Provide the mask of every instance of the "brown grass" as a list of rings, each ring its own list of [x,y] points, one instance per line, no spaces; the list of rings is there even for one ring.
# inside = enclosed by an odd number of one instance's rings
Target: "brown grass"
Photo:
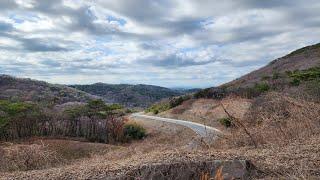
[[[39,169],[44,169],[57,166],[71,163],[79,159],[89,158],[95,155],[103,154],[118,147],[110,145],[95,143],[91,143],[68,140],[48,139],[40,139],[34,138],[19,144],[7,143],[0,146],[0,172],[13,171],[23,171]]]
[[[11,145],[7,147],[1,148],[2,154],[0,157],[0,171],[7,171],[24,170],[41,169],[51,167],[59,163],[59,158],[57,153],[51,150],[45,145],[31,144],[33,145]]]
[[[190,146],[190,142],[195,141],[194,133],[188,129],[160,122],[146,121],[140,121],[148,130],[149,136],[142,141],[135,141],[131,144],[110,147],[103,145],[80,143],[64,143],[55,140],[47,141],[43,147],[39,141],[30,144],[39,148],[35,153],[45,152],[49,155],[43,155],[38,157],[44,164],[30,168],[40,170],[23,172],[26,168],[17,168],[15,172],[0,173],[1,177],[22,178],[31,179],[30,177],[38,179],[88,179],[120,176],[133,169],[137,169],[144,164],[184,162],[192,162],[216,160],[248,159],[255,165],[259,173],[252,178],[261,179],[319,179],[320,165],[319,156],[320,148],[319,119],[320,115],[319,104],[296,99],[279,93],[269,93],[254,100],[251,107],[246,112],[240,120],[258,143],[258,147],[254,148],[246,133],[238,127],[225,130],[226,138],[216,142],[212,147],[202,148],[195,146]],[[224,99],[223,103],[232,115],[240,117],[238,110],[245,109],[232,102],[232,98]],[[58,157],[58,161],[62,153],[66,159],[71,159],[71,163],[61,162],[57,164],[45,162],[45,157]],[[0,155],[8,154],[7,148],[16,148],[21,145],[3,145],[0,149]],[[72,154],[64,153],[58,148],[66,148],[68,152],[80,152],[72,158]],[[193,108],[188,108],[183,114],[189,112]],[[202,174],[204,178],[209,178],[206,174]],[[55,152],[51,156],[49,152]],[[106,151],[99,151],[106,148]],[[52,166],[56,168],[47,168]]]
[[[315,103],[294,99],[279,93],[270,93],[266,95],[258,98],[254,102],[252,107],[241,121],[248,130],[250,134],[259,145],[270,144],[285,145],[295,140],[303,140],[311,136],[319,134],[320,130],[320,105]],[[228,143],[231,143],[236,146],[252,145],[252,141],[241,127],[231,130],[231,137],[229,137]]]

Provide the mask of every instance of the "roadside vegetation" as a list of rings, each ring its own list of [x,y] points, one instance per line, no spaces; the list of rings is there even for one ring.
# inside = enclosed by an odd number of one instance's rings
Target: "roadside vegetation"
[[[190,95],[183,95],[185,96],[181,96],[168,99],[170,100],[165,100],[161,102],[155,104],[145,110],[146,113],[152,112],[150,113],[157,114],[163,112],[178,106],[182,104],[183,102],[192,98],[192,96]]]
[[[124,135],[127,140],[136,140],[143,139],[146,135],[146,129],[142,126],[139,124],[135,122],[130,122],[124,125]]]

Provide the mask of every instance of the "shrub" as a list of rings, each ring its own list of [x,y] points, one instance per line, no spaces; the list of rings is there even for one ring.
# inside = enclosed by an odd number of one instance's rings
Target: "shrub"
[[[274,80],[279,78],[280,77],[280,73],[276,72],[274,72],[272,76],[273,81]]]
[[[254,89],[258,91],[260,93],[262,93],[267,91],[271,88],[270,87],[267,83],[257,83],[259,84],[255,84]]]
[[[320,67],[313,67],[315,68],[311,68],[304,70],[295,70],[295,71],[290,73],[289,76],[290,77],[294,79],[297,79],[301,81],[308,81],[318,79],[320,78]]]
[[[300,80],[296,78],[295,78],[291,80],[290,83],[292,86],[299,86],[300,84]]]
[[[181,96],[170,99],[169,106],[170,104],[170,108],[172,108],[176,107],[180,105],[185,101],[191,99],[191,96],[189,95],[183,95],[185,96]]]
[[[194,98],[198,99],[201,98],[207,98],[220,99],[224,98],[227,94],[226,88],[209,88],[201,90],[194,94]]]
[[[228,128],[232,126],[232,122],[230,118],[222,118],[218,120],[222,125]]]
[[[160,103],[152,105],[151,107],[145,110],[145,112],[152,112],[154,114],[158,114],[158,113],[166,111],[170,109],[170,104],[167,102],[163,103],[165,102],[161,103]]]
[[[124,133],[125,137],[129,140],[136,139],[141,139],[145,137],[146,135],[146,131],[144,127],[136,123],[129,123],[124,125]]]

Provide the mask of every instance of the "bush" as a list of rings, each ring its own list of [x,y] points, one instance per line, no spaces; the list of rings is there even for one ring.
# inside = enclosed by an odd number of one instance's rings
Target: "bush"
[[[130,140],[135,139],[133,140],[140,139],[141,139],[145,137],[146,136],[146,132],[145,128],[140,125],[136,123],[129,123],[124,125],[124,134],[127,139]]]
[[[232,126],[232,122],[230,118],[222,118],[218,120],[221,124],[227,128],[231,127]]]
[[[166,111],[170,109],[170,104],[168,103],[157,103],[159,104],[155,104],[153,105],[149,108],[144,111],[147,112],[152,112],[154,114],[158,114],[158,113]]]
[[[274,72],[272,76],[272,79],[275,80],[279,78],[280,77],[280,73],[276,72]]]
[[[170,109],[176,107],[180,105],[185,101],[191,99],[191,96],[189,95],[183,95],[185,96],[181,96],[170,99],[169,106],[170,104]]]
[[[224,98],[227,94],[228,93],[225,88],[209,88],[201,90],[194,94],[194,98],[198,99],[201,98],[207,98],[220,99]]]
[[[299,86],[300,84],[300,80],[296,78],[295,78],[291,80],[290,83],[292,86]]]
[[[311,68],[304,70],[295,70],[295,71],[288,74],[290,78],[297,79],[301,81],[308,81],[315,80],[320,78],[320,67],[313,67],[315,68]]]
[[[270,88],[270,86],[266,83],[257,83],[259,84],[255,84],[254,89],[258,91],[260,93],[267,92]]]

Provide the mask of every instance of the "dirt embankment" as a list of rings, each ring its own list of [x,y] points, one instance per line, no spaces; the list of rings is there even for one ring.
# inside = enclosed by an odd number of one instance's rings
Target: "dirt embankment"
[[[209,126],[216,127],[221,129],[225,128],[219,123],[219,119],[227,117],[227,115],[222,108],[221,103],[225,106],[232,115],[238,118],[242,119],[252,105],[252,100],[248,99],[232,97],[221,100],[207,99],[191,99],[187,101],[183,102],[183,104],[168,111],[159,114],[159,116],[171,118],[187,120],[208,125]]]

